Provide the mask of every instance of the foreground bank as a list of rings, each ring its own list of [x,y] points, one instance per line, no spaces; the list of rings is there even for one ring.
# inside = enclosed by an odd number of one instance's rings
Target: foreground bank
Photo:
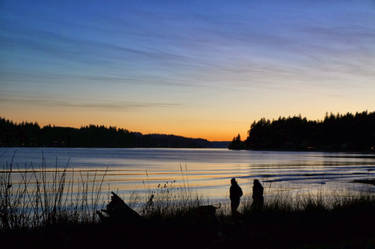
[[[325,202],[317,196],[298,200],[286,199],[281,196],[265,203],[264,208],[255,210],[251,207],[251,201],[243,203],[240,217],[234,217],[229,215],[225,207],[218,208],[215,216],[195,212],[200,204],[200,200],[190,200],[183,206],[171,206],[166,208],[146,206],[139,220],[123,220],[116,222],[102,222],[98,220],[78,220],[57,213],[46,223],[38,227],[30,228],[23,227],[2,230],[0,234],[2,243],[13,248],[233,248],[244,246],[251,248],[375,248],[375,231],[373,227],[375,219],[375,199],[371,196],[353,196],[330,203]]]

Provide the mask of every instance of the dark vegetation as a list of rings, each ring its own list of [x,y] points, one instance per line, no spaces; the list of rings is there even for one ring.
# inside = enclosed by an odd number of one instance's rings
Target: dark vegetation
[[[0,173],[0,239],[2,248],[154,248],[213,248],[221,249],[246,247],[251,248],[342,248],[375,248],[375,231],[373,227],[375,220],[375,198],[371,195],[348,195],[328,201],[322,198],[319,194],[311,196],[291,197],[280,195],[265,200],[263,209],[254,209],[249,197],[243,198],[239,216],[233,217],[229,214],[228,206],[222,205],[216,209],[216,215],[199,211],[203,200],[191,192],[187,181],[180,187],[175,187],[169,183],[150,191],[150,195],[137,210],[140,215],[137,219],[123,218],[102,223],[95,211],[104,207],[109,198],[101,198],[101,184],[92,185],[97,175],[79,176],[82,186],[78,188],[78,195],[72,195],[73,188],[72,181],[67,175],[67,171],[58,169],[52,173],[53,179],[52,184],[49,180],[49,172],[42,168],[20,173],[12,169],[11,164]],[[14,177],[22,180],[17,183]],[[107,204],[107,210],[113,209]],[[23,174],[20,179],[18,174]]]
[[[239,150],[246,149],[245,143],[241,140],[240,134],[237,135],[237,136],[233,138],[233,140],[229,143],[228,148],[234,150]]]
[[[244,246],[248,248],[289,248],[335,248],[339,249],[375,248],[375,231],[373,227],[375,220],[375,201],[367,198],[357,198],[328,208],[318,201],[314,200],[308,201],[298,209],[289,204],[278,203],[275,199],[267,204],[263,210],[254,211],[247,205],[241,210],[242,215],[235,220],[230,216],[219,212],[215,217],[206,217],[195,214],[193,206],[173,213],[155,214],[149,214],[137,222],[129,221],[109,223],[102,223],[98,222],[86,223],[59,222],[35,229],[0,231],[2,245],[6,245],[10,248],[164,248],[208,248],[217,249],[240,248]]]
[[[36,123],[27,122],[15,123],[0,117],[0,146],[7,147],[19,147],[23,146],[28,147],[110,147],[123,148],[144,147],[148,148],[153,147],[186,148],[201,148],[224,147],[228,146],[226,142],[211,142],[204,139],[187,138],[173,135],[151,134],[144,135],[138,132],[131,132],[127,130],[114,127],[110,127],[91,125],[79,128],[59,127],[49,125],[41,127]]]
[[[366,152],[375,151],[375,112],[369,112],[364,112],[353,114],[349,113],[342,115],[326,114],[324,120],[320,121],[316,121],[308,120],[299,116],[285,118],[285,117],[274,120],[270,120],[262,119],[253,123],[248,133],[248,136],[243,142],[239,136],[235,137],[228,147],[232,149],[276,150],[307,150],[330,151],[357,151]]]

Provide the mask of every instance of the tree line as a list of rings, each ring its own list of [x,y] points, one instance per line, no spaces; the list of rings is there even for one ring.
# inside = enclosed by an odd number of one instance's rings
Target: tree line
[[[233,149],[275,150],[309,150],[332,151],[375,151],[375,112],[358,112],[354,114],[349,113],[345,114],[327,114],[323,120],[319,121],[308,120],[300,116],[286,117],[280,117],[276,120],[268,120],[264,118],[253,122],[248,132],[248,137],[242,141],[240,135],[234,137],[228,148]]]
[[[212,142],[204,139],[194,138],[188,138],[180,136],[157,134],[148,134],[144,135],[138,132],[131,132],[126,129],[94,125],[84,126],[80,128],[62,127],[48,125],[41,128],[38,123],[28,122],[17,123],[0,117],[0,146],[5,147],[95,147],[131,148],[136,147],[160,147],[183,148],[197,148],[220,147],[226,147],[228,143]]]

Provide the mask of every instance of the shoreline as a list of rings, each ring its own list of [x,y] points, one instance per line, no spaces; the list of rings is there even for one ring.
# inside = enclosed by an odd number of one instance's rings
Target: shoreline
[[[198,149],[196,150],[203,149],[214,149],[234,151],[245,151],[268,152],[311,152],[330,153],[334,153],[357,154],[363,154],[374,155],[375,159],[375,151],[371,151],[367,150],[363,151],[353,150],[318,150],[288,149],[263,149],[265,148],[259,149],[230,149],[226,147],[97,147],[77,146],[73,147],[65,146],[0,146],[0,148],[48,148],[61,149],[65,148],[78,149]]]
[[[77,221],[66,219],[58,219],[41,227],[29,229],[16,228],[9,230],[0,230],[0,237],[3,245],[8,245],[14,248],[92,248],[151,248],[218,249],[237,248],[246,245],[252,248],[266,249],[295,248],[375,248],[375,231],[372,227],[375,220],[375,199],[371,196],[366,197],[356,197],[335,204],[332,208],[328,208],[321,200],[313,198],[302,200],[299,204],[299,208],[294,207],[286,200],[275,199],[267,203],[263,209],[257,210],[253,209],[250,203],[243,204],[240,216],[236,217],[217,211],[215,216],[207,216],[194,212],[195,206],[186,206],[179,210],[173,209],[165,213],[159,213],[156,209],[137,222],[127,221],[109,223]]]

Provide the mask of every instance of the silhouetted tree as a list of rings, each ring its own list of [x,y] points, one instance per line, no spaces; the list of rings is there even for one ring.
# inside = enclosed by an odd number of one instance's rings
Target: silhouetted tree
[[[197,148],[204,148],[216,146],[220,146],[220,143],[212,143],[204,139],[196,139],[170,135],[152,134],[146,135],[136,132],[131,132],[127,130],[114,127],[109,127],[93,125],[86,126],[79,128],[59,127],[48,125],[42,128],[36,123],[23,122],[18,124],[0,117],[0,146],[27,146],[58,147],[120,147],[124,148],[131,147],[164,147]],[[224,142],[221,144],[227,146]]]
[[[246,149],[267,150],[313,150],[336,151],[375,151],[375,112],[369,113],[366,111],[364,112],[352,114],[348,113],[344,115],[340,114],[326,114],[324,120],[320,121],[310,121],[300,116],[288,117],[280,117],[276,120],[272,120],[260,119],[259,121],[253,122],[248,132],[248,136],[244,142]],[[238,140],[234,139],[231,144],[236,144]]]
[[[229,143],[228,148],[234,150],[238,150],[245,149],[245,143],[242,141],[241,140],[240,134],[239,134],[235,137],[234,137],[230,144]]]

